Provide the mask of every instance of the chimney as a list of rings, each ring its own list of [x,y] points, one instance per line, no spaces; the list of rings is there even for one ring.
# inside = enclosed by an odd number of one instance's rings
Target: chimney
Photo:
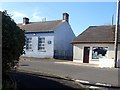
[[[42,22],[46,22],[46,18],[42,18]]]
[[[23,17],[23,25],[29,24],[29,18],[25,17]]]
[[[69,19],[69,14],[67,13],[63,13],[63,20],[67,21],[68,23]]]

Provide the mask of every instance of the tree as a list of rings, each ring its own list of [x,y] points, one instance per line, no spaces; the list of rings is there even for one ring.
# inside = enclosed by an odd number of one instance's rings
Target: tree
[[[23,30],[19,28],[12,18],[11,18],[9,14],[7,14],[7,11],[3,11],[2,14],[2,71],[3,73],[7,71],[11,70],[11,68],[13,68],[15,64],[15,60],[19,61],[19,57],[23,54],[23,48],[25,44],[25,35]]]

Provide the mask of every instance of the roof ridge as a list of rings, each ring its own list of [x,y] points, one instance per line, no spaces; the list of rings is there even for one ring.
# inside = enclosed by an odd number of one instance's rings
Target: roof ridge
[[[47,32],[51,31],[49,32],[54,31],[54,28],[61,24],[62,22],[63,24],[62,20],[53,20],[51,21],[37,22],[31,22],[28,24],[24,25],[21,23],[22,24],[17,24],[19,27],[27,32]]]
[[[73,43],[76,42],[85,42],[83,43],[87,42],[91,42],[89,43],[96,42],[112,42],[110,41],[114,42],[114,35],[115,25],[111,26],[113,25],[105,26],[107,25],[103,25],[101,26],[90,26],[76,37],[73,41]],[[120,34],[119,37],[120,39]],[[120,43],[120,40],[119,41]]]
[[[41,23],[50,22],[59,21],[63,21],[61,20],[50,20],[48,21],[43,21],[33,22],[29,22],[29,24],[36,23]],[[19,25],[23,23],[21,23],[16,24]],[[27,24],[26,23],[26,25],[27,25]]]

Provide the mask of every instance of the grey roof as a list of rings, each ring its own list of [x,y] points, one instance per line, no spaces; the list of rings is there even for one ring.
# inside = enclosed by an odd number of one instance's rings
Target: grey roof
[[[52,20],[54,21],[50,21],[38,22],[30,22],[30,23],[25,25],[21,24],[18,24],[19,27],[27,32],[49,32],[54,31],[54,28],[58,26],[58,25],[62,23],[62,20]]]
[[[72,42],[73,44],[80,43],[114,43],[115,30],[115,26],[91,26],[89,27],[83,32],[75,38]],[[119,43],[120,41],[120,32],[119,34]]]

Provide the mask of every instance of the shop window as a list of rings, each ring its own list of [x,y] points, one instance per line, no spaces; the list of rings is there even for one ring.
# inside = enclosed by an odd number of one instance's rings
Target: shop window
[[[99,59],[101,57],[105,57],[107,53],[108,49],[108,47],[93,47],[92,50],[92,59]]]

